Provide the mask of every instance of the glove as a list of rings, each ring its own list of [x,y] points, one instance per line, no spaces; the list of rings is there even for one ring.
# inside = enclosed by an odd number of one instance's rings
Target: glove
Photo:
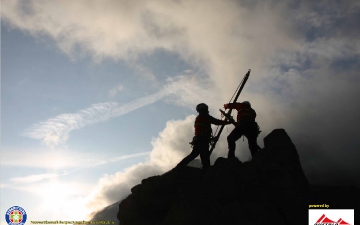
[[[224,108],[227,109],[228,109],[228,104],[224,104]]]

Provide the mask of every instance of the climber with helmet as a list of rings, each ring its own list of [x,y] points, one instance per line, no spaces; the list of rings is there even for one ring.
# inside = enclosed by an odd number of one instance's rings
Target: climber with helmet
[[[195,135],[192,142],[193,148],[192,152],[181,161],[177,166],[186,165],[193,160],[200,154],[201,162],[202,160],[203,169],[206,170],[210,165],[210,161],[209,146],[212,134],[211,124],[218,125],[227,125],[231,122],[219,120],[209,115],[208,107],[205,103],[201,103],[196,106],[196,111],[200,114],[196,117],[194,126],[195,130]]]
[[[224,109],[235,109],[238,111],[237,118],[237,125],[231,133],[227,136],[228,143],[228,147],[229,151],[228,154],[228,158],[235,158],[236,141],[243,136],[243,135],[247,137],[248,141],[249,148],[252,156],[253,156],[258,152],[260,148],[257,144],[257,137],[260,132],[257,124],[255,121],[256,114],[255,110],[251,108],[250,102],[246,101],[240,103],[232,103],[224,104]]]

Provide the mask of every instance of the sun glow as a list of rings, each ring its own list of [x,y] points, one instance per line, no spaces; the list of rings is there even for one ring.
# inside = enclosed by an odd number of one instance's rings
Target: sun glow
[[[42,199],[42,203],[40,207],[42,211],[53,218],[55,218],[51,220],[75,220],[80,221],[85,219],[88,214],[93,211],[87,207],[86,208],[87,198],[85,197],[88,193],[88,188],[70,183],[62,183],[57,181],[53,181],[43,185],[38,189],[38,193]]]

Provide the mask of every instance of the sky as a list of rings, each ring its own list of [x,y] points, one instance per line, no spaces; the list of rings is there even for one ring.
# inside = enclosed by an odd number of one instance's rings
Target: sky
[[[127,197],[132,187],[140,183],[142,179],[167,172],[192,150],[189,144],[193,135],[193,124],[197,114],[195,108],[198,103],[204,102],[209,105],[211,115],[220,119],[219,109],[228,102],[247,71],[251,69],[250,77],[238,101],[250,101],[257,114],[257,121],[262,131],[258,139],[259,146],[263,147],[263,138],[273,130],[279,128],[284,128],[297,148],[304,172],[311,184],[352,185],[360,186],[360,151],[360,107],[358,97],[360,93],[360,2],[347,0],[337,1],[319,1],[201,0],[136,0],[132,1],[60,0],[49,1],[41,0],[1,0],[1,195],[0,214],[5,215],[6,210],[15,205],[25,208],[29,220],[84,220],[92,213]],[[211,157],[211,162],[227,155],[226,137],[234,127],[228,126],[224,131]],[[238,140],[236,155],[241,161],[252,160],[246,141]],[[2,215],[0,224],[6,224]]]

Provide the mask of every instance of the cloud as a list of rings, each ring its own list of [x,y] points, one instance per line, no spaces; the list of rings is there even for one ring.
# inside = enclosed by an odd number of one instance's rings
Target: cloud
[[[75,129],[79,129],[87,125],[106,120],[115,116],[115,111],[123,108],[118,108],[118,104],[113,102],[108,102],[104,103],[94,104],[91,107],[81,110],[76,113],[68,114],[62,114],[53,118],[49,119],[45,122],[41,122],[32,126],[29,130],[24,133],[24,135],[35,139],[41,139],[43,144],[53,147],[59,144],[65,143],[68,138],[71,131]]]
[[[298,48],[298,44],[292,40],[282,27],[286,23],[277,12],[281,10],[281,2],[271,9],[270,3],[257,4],[255,9],[248,9],[242,6],[241,2],[229,1],[220,2],[215,0],[207,1],[134,1],[130,3],[126,0],[102,2],[92,1],[88,2],[80,1],[56,1],[50,2],[28,1],[26,4],[20,1],[13,1],[3,0],[2,17],[5,23],[11,26],[28,32],[35,37],[46,36],[54,39],[61,50],[73,58],[89,55],[99,62],[102,58],[122,59],[131,62],[136,60],[139,56],[151,54],[156,48],[178,53],[186,61],[209,72],[212,80],[225,84],[231,84],[234,80],[234,75],[240,72],[244,73],[248,69],[262,64],[265,59],[278,48],[294,49]],[[227,77],[226,81],[220,79],[219,75]]]
[[[167,91],[172,92],[165,100],[170,103],[189,108],[194,109],[195,106],[200,103],[206,101],[212,111],[221,101],[221,95],[218,94],[216,85],[205,78],[196,76],[196,73],[191,73],[187,72],[187,74],[172,78],[167,79],[169,83],[166,87]]]
[[[164,130],[160,133],[158,138],[153,139],[152,143],[153,147],[149,160],[149,161],[135,165],[134,165],[122,172],[119,172],[113,175],[106,175],[100,179],[96,187],[92,193],[91,200],[87,205],[95,211],[97,211],[106,206],[122,199],[129,195],[132,187],[140,183],[142,179],[150,176],[162,174],[175,166],[185,156],[190,153],[191,147],[188,143],[191,141],[193,133],[193,124],[195,116],[191,115],[184,120],[180,120],[168,121]]]
[[[21,183],[29,183],[41,181],[41,180],[46,179],[54,178],[59,176],[61,175],[55,174],[40,174],[36,175],[32,175],[24,177],[14,177],[10,179],[13,182],[18,184]]]
[[[207,5],[200,1],[193,3],[191,9],[189,1],[182,1],[174,11],[170,3],[156,9],[158,13],[154,18],[160,18],[165,15],[169,16],[169,23],[180,29],[172,29],[158,22],[159,31],[151,27],[157,38],[174,33],[178,36],[171,39],[179,45],[186,44],[183,49],[175,47],[176,51],[189,61],[193,59],[196,65],[203,65],[213,89],[201,96],[194,87],[184,88],[181,96],[183,103],[211,101],[211,111],[219,107],[219,102],[226,102],[236,88],[247,68],[252,68],[251,76],[241,98],[250,100],[258,114],[258,121],[262,131],[259,139],[259,145],[263,146],[261,139],[275,128],[285,128],[297,148],[307,176],[311,183],[323,183],[334,184],[343,183],[360,185],[356,180],[360,170],[356,162],[360,157],[358,151],[360,130],[356,125],[360,120],[360,108],[356,102],[360,92],[358,88],[359,82],[358,74],[359,56],[359,35],[351,29],[355,26],[350,23],[357,15],[349,1],[327,5],[325,1],[320,1],[318,8],[311,1],[268,3],[255,1],[249,5],[244,1],[239,1],[238,5],[224,1],[220,3],[209,2]],[[187,144],[192,135],[193,117],[188,117],[182,121],[171,121],[152,143],[154,147],[151,154],[150,162],[162,168],[160,172],[170,169],[189,152]],[[97,193],[110,204],[126,196],[129,192],[116,195],[114,190],[125,190],[115,175],[105,188],[100,188]],[[212,158],[226,155],[226,134],[233,128],[227,128]],[[249,159],[247,144],[239,140],[237,144],[237,155],[244,161]],[[218,92],[217,100],[213,102],[211,92]],[[121,173],[130,179],[134,174]],[[341,32],[347,29],[341,26],[346,24],[350,32]],[[180,23],[178,13],[181,11],[183,16]],[[193,95],[201,98],[192,100]],[[351,65],[349,59],[356,60]],[[180,35],[186,33],[187,39]],[[142,179],[139,175],[137,183]],[[132,179],[131,184],[137,184]]]
[[[41,122],[34,125],[25,132],[24,135],[34,139],[42,140],[42,144],[51,147],[65,143],[69,137],[69,133],[73,130],[80,129],[85,126],[104,121],[121,116],[139,108],[154,103],[168,94],[163,91],[161,91],[154,94],[133,101],[121,106],[117,103],[113,102],[109,102],[94,104],[90,107],[79,111],[75,113],[63,114],[49,119],[44,122]]]
[[[96,188],[92,192],[88,206],[95,211],[97,211],[108,205],[112,204],[116,201],[120,201],[129,195],[132,187],[140,183],[145,178],[150,176],[159,175],[172,169],[186,156],[191,153],[191,146],[189,143],[192,139],[194,132],[193,126],[195,118],[195,115],[191,115],[182,120],[174,120],[168,121],[163,131],[159,133],[158,137],[152,140],[152,144],[153,148],[148,161],[134,165],[122,172],[119,172],[113,175],[104,175],[99,181]],[[212,156],[212,164],[220,156],[225,157],[227,152],[226,134],[234,128],[232,126],[231,129],[225,130],[223,135],[218,142],[217,147]],[[242,154],[246,151],[237,151],[236,155],[240,158],[248,158],[249,153]],[[247,144],[243,145],[239,145],[237,149],[247,150]]]
[[[75,113],[62,114],[39,123],[35,124],[25,131],[24,135],[31,138],[41,140],[43,144],[49,147],[54,147],[60,144],[64,144],[68,140],[70,132],[98,122],[103,122],[113,118],[119,117],[132,111],[151,104],[166,97],[169,97],[168,101],[182,106],[193,106],[206,97],[213,96],[215,100],[216,98],[215,94],[205,89],[212,84],[201,84],[201,79],[189,76],[182,75],[174,78],[169,79],[167,84],[162,89],[155,93],[132,101],[121,106],[115,102],[109,102],[94,104],[88,108],[80,110]]]
[[[27,1],[3,0],[2,5],[2,17],[9,26],[26,31],[35,37],[44,36],[52,38],[60,49],[74,59],[89,55],[97,61],[108,58],[133,62],[143,55],[151,55],[154,50],[160,49],[177,54],[203,74],[190,74],[187,78],[202,82],[190,82],[182,89],[175,89],[181,94],[169,96],[167,100],[184,106],[209,101],[211,111],[227,101],[248,69],[252,69],[251,76],[240,98],[250,100],[258,114],[257,120],[262,130],[260,139],[277,127],[285,128],[298,149],[305,172],[311,182],[356,183],[360,175],[357,161],[359,157],[359,121],[360,109],[358,104],[360,59],[359,4],[352,1],[270,1],[191,1],[124,1]],[[171,121],[154,142],[150,162],[134,166],[125,172],[109,175],[100,182],[93,199],[101,205],[112,203],[127,195],[131,187],[152,174],[158,174],[172,166],[189,151],[186,146],[191,133],[192,124],[190,116],[183,121]],[[95,122],[112,118],[119,106],[114,103],[102,103],[98,106],[105,111],[97,110],[95,105],[86,110],[94,112],[91,116],[85,113],[65,114],[32,127],[31,136],[48,144],[56,144],[65,142],[70,131]],[[150,100],[145,97],[125,105],[122,112],[151,103],[164,97],[163,92]],[[219,142],[218,149],[226,149],[226,142]],[[243,145],[239,143],[240,150],[246,151]]]
[[[14,177],[9,180],[13,183],[7,184],[5,186],[11,186],[22,183],[31,183],[66,175],[73,173],[77,171],[97,166],[106,165],[131,158],[147,156],[150,155],[150,152],[142,152],[133,154],[118,156],[113,156],[109,157],[108,155],[98,154],[71,152],[50,152],[46,150],[43,151],[35,150],[23,152],[21,151],[10,151],[3,151],[2,158],[7,160],[2,161],[2,166],[21,167],[27,167],[49,169],[63,170],[63,173],[57,174],[42,174],[30,175],[22,177]],[[14,154],[17,155],[16,160],[11,160],[11,158]],[[20,166],[18,161],[24,162]],[[36,159],[32,156],[36,154]]]
[[[115,87],[110,90],[109,91],[109,96],[112,97],[116,95],[116,94],[124,89],[124,86],[123,85],[119,85]]]

